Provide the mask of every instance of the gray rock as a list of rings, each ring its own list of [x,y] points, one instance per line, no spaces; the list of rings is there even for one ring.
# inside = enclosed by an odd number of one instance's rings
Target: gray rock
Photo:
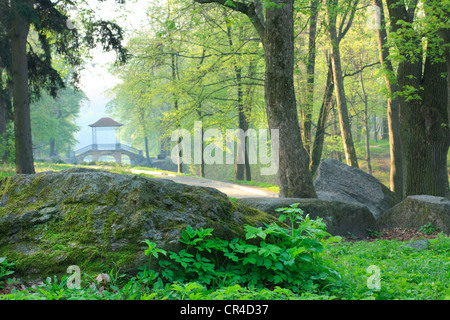
[[[266,198],[246,198],[236,200],[245,205],[278,217],[281,213],[274,210],[279,208],[288,207],[292,204],[299,203],[298,207],[302,209],[305,214],[309,214],[312,219],[315,219],[320,216],[327,225],[327,232],[333,235],[347,236],[351,235],[362,238],[368,236],[368,229],[374,229],[376,223],[375,219],[366,206],[356,203],[350,203],[338,201],[314,199],[292,198],[274,198],[268,197]]]
[[[141,240],[148,239],[162,249],[175,251],[179,249],[179,239],[184,228],[189,225],[195,228],[214,228],[213,235],[226,239],[245,236],[244,223],[257,226],[275,221],[274,217],[240,204],[230,202],[226,195],[213,188],[188,186],[163,179],[149,178],[133,175],[115,174],[104,171],[89,169],[72,168],[57,173],[53,172],[31,175],[17,175],[0,180],[0,256],[6,255],[16,263],[16,272],[20,274],[33,271],[45,278],[45,274],[65,273],[66,268],[70,265],[78,265],[83,272],[94,271],[99,273],[103,263],[115,263],[123,271],[134,271],[149,260],[144,254],[146,246]]]
[[[415,249],[418,251],[421,251],[426,249],[429,247],[429,243],[428,240],[424,239],[425,240],[421,240],[413,241],[411,242],[406,244],[405,246]]]
[[[403,201],[381,215],[376,224],[381,228],[392,228],[399,227],[407,229],[417,229],[425,225],[430,223],[438,229],[446,234],[450,234],[450,200],[446,198],[427,195],[416,195],[412,196],[409,196]]]
[[[337,160],[331,159],[323,159],[319,165],[314,183],[315,188],[319,199],[342,201],[362,204],[368,207],[376,219],[384,212],[400,202],[400,198],[375,178],[367,173],[357,168],[349,166]]]

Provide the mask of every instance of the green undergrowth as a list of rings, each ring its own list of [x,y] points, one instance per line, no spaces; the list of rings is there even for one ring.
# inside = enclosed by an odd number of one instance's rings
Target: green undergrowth
[[[332,246],[327,253],[329,258],[333,259],[338,266],[342,279],[342,286],[336,288],[334,295],[347,299],[407,300],[450,300],[450,237],[440,233],[435,239],[406,241],[388,240],[378,240],[371,242],[362,241],[350,242],[343,242]],[[370,289],[373,285],[373,281],[378,277],[379,287]],[[419,241],[425,241],[425,248],[415,244]]]
[[[111,281],[99,283],[95,278],[96,274],[79,273],[80,283],[75,282],[77,274],[69,273],[60,277],[49,277],[39,285],[27,288],[19,286],[20,279],[11,278],[14,274],[14,261],[6,257],[0,258],[0,294],[0,299],[57,300],[69,299],[108,300],[157,300],[161,299],[176,300],[236,300],[240,299],[253,300],[363,300],[367,299],[388,300],[439,300],[450,299],[450,238],[442,234],[433,239],[425,240],[426,246],[415,246],[413,241],[380,240],[351,242],[328,235],[324,222],[320,219],[313,220],[295,205],[281,209],[280,222],[257,227],[247,225],[245,239],[236,239],[229,241],[212,237],[212,229],[185,227],[179,241],[183,248],[176,252],[162,250],[149,240],[144,240],[148,262],[140,268],[138,274],[123,274],[114,262],[114,268],[106,267],[101,271],[109,277]]]
[[[25,290],[14,289],[9,293],[0,296],[4,299],[235,299],[239,298],[254,299],[268,299],[307,298],[318,295],[322,289],[339,280],[340,276],[330,263],[331,259],[324,259],[325,247],[341,239],[332,237],[326,232],[326,227],[321,219],[313,220],[294,205],[284,209],[284,213],[279,217],[280,222],[290,219],[292,228],[287,228],[284,223],[273,223],[258,227],[245,225],[245,239],[236,238],[230,241],[212,237],[213,228],[193,230],[189,225],[184,229],[179,240],[183,247],[177,252],[167,251],[157,248],[153,242],[146,240],[147,248],[144,253],[148,256],[148,264],[144,265],[135,276],[120,274],[118,270],[109,271],[111,281],[100,295],[96,286],[92,287],[92,276],[84,275],[85,281],[75,292],[70,286],[70,276],[47,278],[43,285]],[[9,280],[10,286],[15,284]]]

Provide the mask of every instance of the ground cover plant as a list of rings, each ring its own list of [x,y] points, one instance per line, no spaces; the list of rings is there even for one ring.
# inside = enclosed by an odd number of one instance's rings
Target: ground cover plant
[[[329,236],[322,219],[313,220],[294,204],[288,208],[281,208],[280,223],[257,228],[246,226],[246,238],[227,241],[211,236],[212,229],[194,229],[187,227],[182,233],[180,240],[184,247],[177,253],[158,249],[151,241],[145,240],[148,263],[135,275],[124,274],[115,267],[105,267],[100,278],[95,275],[81,274],[79,286],[73,287],[73,274],[64,275],[60,279],[55,276],[33,285],[27,285],[14,277],[14,263],[3,256],[0,260],[0,299],[9,300],[154,300],[158,299],[189,300],[239,299],[254,300],[329,300],[374,299],[389,300],[393,299],[436,300],[450,299],[450,238],[440,233],[427,234],[416,230],[409,232],[402,230],[373,233],[374,237],[360,241]],[[379,286],[370,285],[373,280],[378,280]]]

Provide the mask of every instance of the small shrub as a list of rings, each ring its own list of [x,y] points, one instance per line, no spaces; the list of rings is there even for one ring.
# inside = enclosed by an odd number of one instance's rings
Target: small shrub
[[[8,262],[6,257],[0,257],[0,285],[1,283],[1,278],[5,277],[14,273],[13,267],[16,264]]]
[[[367,229],[367,231],[369,235],[369,237],[374,238],[378,238],[382,236],[382,232],[377,230]]]
[[[424,225],[419,228],[418,231],[422,233],[430,235],[437,231],[436,226],[435,228],[431,222],[429,223]]]
[[[235,239],[231,241],[216,238],[210,239],[213,229],[202,229],[194,230],[189,226],[182,232],[180,241],[187,246],[178,252],[168,252],[169,260],[163,260],[159,261],[162,276],[166,281],[183,283],[194,282],[215,287],[220,286],[239,285],[259,287],[273,287],[278,286],[289,289],[295,292],[318,290],[322,285],[339,276],[327,264],[322,255],[326,244],[340,240],[327,233],[325,224],[320,218],[315,220],[310,219],[309,215],[303,216],[303,212],[296,204],[288,208],[279,209],[283,214],[279,217],[280,223],[289,218],[291,227],[290,229],[278,224],[265,225],[264,227],[245,226],[246,239]]]

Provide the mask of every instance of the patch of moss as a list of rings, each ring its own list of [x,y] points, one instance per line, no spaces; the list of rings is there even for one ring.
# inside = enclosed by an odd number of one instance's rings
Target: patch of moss
[[[72,234],[76,234],[76,240],[81,243],[90,243],[95,242],[96,237],[93,231],[93,218],[92,213],[96,206],[92,204],[74,204],[66,204],[62,207],[63,215],[62,219],[54,224],[54,230],[61,233],[67,232]]]
[[[20,214],[41,208],[45,204],[44,193],[42,197],[38,197],[43,189],[41,186],[42,177],[38,175],[33,181],[22,179],[24,180],[18,180],[16,176],[7,177],[3,179],[0,188],[0,193],[4,202],[4,206],[0,208],[0,217],[10,213],[15,213]],[[23,186],[18,182],[22,181]]]

